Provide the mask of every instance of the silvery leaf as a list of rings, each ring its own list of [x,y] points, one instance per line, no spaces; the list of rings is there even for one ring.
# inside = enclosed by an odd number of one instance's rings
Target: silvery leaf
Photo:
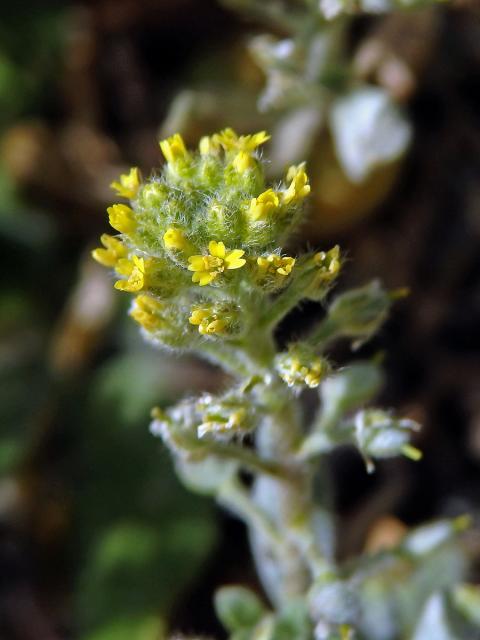
[[[396,105],[394,104],[386,91],[375,87],[365,87],[354,90],[334,102],[330,116],[330,123],[337,155],[348,177],[354,182],[359,183],[365,180],[374,168],[393,161],[402,155],[408,147],[412,134],[410,125]]]

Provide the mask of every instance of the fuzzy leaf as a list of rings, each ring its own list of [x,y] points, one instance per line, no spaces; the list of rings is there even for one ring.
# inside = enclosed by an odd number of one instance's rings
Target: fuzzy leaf
[[[347,175],[354,182],[359,183],[365,180],[374,168],[392,162],[402,155],[408,147],[411,137],[410,125],[385,91],[379,88],[364,87],[354,90],[336,101],[331,112],[331,126],[338,157]]]
[[[225,628],[231,632],[249,629],[257,624],[265,613],[265,608],[259,599],[252,591],[240,586],[226,586],[218,590],[215,595],[215,609],[218,616]]]

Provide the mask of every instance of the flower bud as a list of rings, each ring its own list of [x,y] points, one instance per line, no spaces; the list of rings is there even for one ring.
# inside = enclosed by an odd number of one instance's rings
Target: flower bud
[[[298,388],[305,386],[312,388],[317,387],[330,370],[330,366],[326,360],[318,356],[306,345],[299,343],[290,346],[288,352],[281,353],[277,357],[275,363],[276,368],[279,375],[289,387],[294,387]]]
[[[392,294],[383,289],[378,280],[374,280],[366,286],[349,291],[336,297],[329,308],[328,317],[336,326],[338,334],[358,339],[360,344],[370,338],[379,328],[386,319],[393,299]]]
[[[109,215],[109,221],[111,226],[118,231],[127,235],[133,233],[137,226],[133,210],[125,204],[115,204],[107,208],[107,211]]]
[[[238,327],[238,309],[230,304],[213,304],[203,303],[205,304],[194,305],[191,309],[191,314],[189,318],[189,323],[198,327],[198,330],[201,335],[228,335],[234,333]]]
[[[197,428],[198,437],[201,438],[208,436],[223,440],[232,438],[233,436],[244,435],[253,429],[255,425],[253,414],[246,401],[234,393],[231,393],[220,398],[207,394],[201,397],[196,406],[201,422]]]
[[[320,391],[322,406],[322,413],[327,423],[333,423],[343,414],[367,403],[378,393],[382,384],[382,375],[379,366],[371,362],[357,362],[343,369],[325,379],[321,386]]]
[[[312,300],[321,301],[324,297],[340,273],[341,265],[340,248],[336,244],[333,248],[326,252],[322,251],[316,253],[308,260],[304,266],[304,274],[302,280],[304,283],[304,296]]]
[[[368,471],[374,470],[369,458],[388,458],[403,454],[410,458],[417,459],[421,458],[421,453],[409,444],[412,432],[420,430],[420,425],[411,419],[396,418],[386,411],[375,409],[366,409],[358,412],[354,418],[355,438],[360,451],[366,456]]]
[[[117,195],[131,200],[135,198],[138,192],[141,180],[139,169],[135,167],[133,167],[128,174],[122,174],[119,179],[119,182],[115,181],[111,183],[110,187],[116,191]]]

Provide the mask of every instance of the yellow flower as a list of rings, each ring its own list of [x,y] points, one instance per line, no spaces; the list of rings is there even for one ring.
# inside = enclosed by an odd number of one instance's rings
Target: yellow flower
[[[182,137],[180,134],[177,133],[172,136],[164,140],[159,143],[162,152],[168,163],[175,164],[179,160],[184,160],[188,159],[189,155]]]
[[[211,155],[216,155],[220,149],[219,144],[214,137],[204,136],[199,140],[199,151],[202,156]]]
[[[261,257],[257,258],[257,263],[261,275],[272,274],[277,274],[284,277],[290,274],[295,264],[296,260],[290,256],[282,257],[276,254],[271,254],[266,257]]]
[[[128,276],[128,280],[119,280],[114,285],[116,289],[129,292],[136,292],[141,290],[145,287],[147,272],[151,264],[151,260],[147,260],[147,262],[142,258],[134,255],[131,260],[121,260],[118,265],[117,271],[122,275]]]
[[[210,241],[209,246],[209,255],[205,256],[201,255],[195,255],[188,258],[190,264],[188,270],[193,271],[192,282],[198,282],[201,287],[209,284],[221,273],[226,270],[237,269],[243,267],[246,261],[241,257],[246,253],[242,250],[235,250],[227,252],[223,242]]]
[[[188,246],[188,242],[186,239],[182,230],[173,228],[169,228],[165,233],[163,237],[164,242],[166,249],[171,249],[184,250]]]
[[[98,248],[92,251],[92,257],[98,262],[104,266],[109,267],[115,267],[120,259],[125,258],[129,252],[122,241],[107,234],[103,234],[101,237],[101,241],[105,248]]]
[[[227,434],[233,431],[247,431],[245,421],[248,412],[243,408],[241,408],[229,414],[228,417],[219,414],[208,416],[210,415],[205,416],[207,419],[198,426],[197,431],[199,438],[212,433]]]
[[[134,232],[136,228],[136,223],[133,210],[125,204],[115,204],[107,208],[107,213],[108,211],[110,225],[119,232],[127,234]]]
[[[119,182],[115,181],[111,183],[110,187],[117,192],[120,197],[124,197],[128,199],[132,199],[136,197],[140,184],[140,173],[138,168],[133,167],[128,174],[122,174],[119,179]]]
[[[277,194],[272,189],[268,189],[256,198],[252,198],[247,213],[248,217],[255,221],[264,220],[270,216],[279,206],[279,199]]]
[[[311,357],[306,354],[299,353],[291,354],[282,354],[278,360],[278,368],[280,376],[287,384],[289,387],[306,385],[310,388],[314,388],[318,386],[329,370],[329,366],[327,362],[318,357]]]
[[[255,134],[243,136],[238,136],[234,130],[230,128],[227,128],[213,136],[213,140],[222,146],[227,151],[241,151],[252,152],[259,146],[271,138],[264,130]]]
[[[198,326],[198,330],[201,335],[220,333],[225,331],[227,324],[225,320],[221,318],[219,313],[214,311],[212,308],[205,307],[193,308],[189,320],[190,324]]]
[[[291,181],[291,183],[287,190],[282,193],[282,203],[287,204],[300,200],[307,196],[310,192],[310,186],[308,183],[308,177],[305,171],[305,162],[297,166],[291,166],[288,171],[286,177],[287,181]]]
[[[317,277],[318,283],[324,280],[329,280],[333,279],[338,275],[341,266],[340,253],[340,249],[339,245],[336,245],[327,252],[318,252],[313,257],[313,262],[317,268],[318,278]]]
[[[318,387],[321,381],[325,374],[325,367],[323,363],[319,358],[311,362],[310,368],[302,367],[302,373],[304,376],[305,382],[308,387],[313,388]]]
[[[142,294],[136,297],[129,313],[129,315],[137,321],[142,327],[148,331],[153,331],[161,327],[162,323],[161,313],[163,309],[162,304],[151,296]]]
[[[242,174],[255,166],[255,161],[253,157],[248,152],[244,151],[240,151],[233,160],[232,164],[234,168],[238,173]]]

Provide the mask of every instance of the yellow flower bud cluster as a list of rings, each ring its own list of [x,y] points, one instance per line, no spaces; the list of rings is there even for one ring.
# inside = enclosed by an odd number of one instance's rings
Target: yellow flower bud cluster
[[[339,245],[335,245],[333,248],[326,252],[322,251],[316,253],[308,259],[304,265],[306,274],[305,285],[305,294],[309,299],[316,300],[322,300],[339,275],[342,264]]]
[[[221,440],[228,439],[238,435],[242,436],[252,429],[254,422],[252,412],[248,405],[247,401],[241,399],[233,391],[223,396],[217,397],[209,394],[205,394],[200,398],[195,407],[200,419],[200,423],[197,428],[197,434],[200,439],[206,436],[214,437]]]
[[[165,322],[162,317],[164,306],[161,302],[149,295],[142,294],[136,297],[128,314],[147,331],[152,332],[163,327]]]
[[[319,252],[313,255],[313,261],[316,268],[317,277],[316,279],[319,284],[326,281],[330,281],[336,278],[340,270],[341,265],[340,254],[340,247],[337,245],[327,252]]]
[[[285,181],[272,188],[266,183],[260,147],[270,139],[265,130],[249,135],[238,135],[231,127],[200,140],[198,151],[189,151],[180,133],[159,142],[166,162],[161,171],[145,181],[135,166],[110,185],[118,195],[130,202],[113,204],[107,208],[109,223],[118,233],[117,238],[104,233],[101,246],[91,253],[100,264],[114,270],[118,277],[114,288],[129,293],[141,293],[130,314],[149,332],[159,324],[159,303],[169,298],[179,333],[194,339],[188,324],[198,327],[200,335],[227,337],[234,332],[237,338],[253,319],[236,311],[250,305],[247,301],[253,291],[264,297],[265,305],[270,294],[297,280],[291,277],[297,258],[282,255],[277,242],[298,222],[301,202],[310,191],[304,164],[289,168]]]
[[[190,324],[198,327],[198,332],[202,335],[230,335],[235,333],[238,323],[240,309],[234,305],[227,303],[217,303],[211,304],[207,302],[195,304],[191,307],[191,313],[188,319]]]
[[[300,165],[290,167],[287,173],[286,179],[291,182],[287,190],[282,193],[282,202],[285,204],[291,204],[292,202],[299,201],[306,197],[310,192],[310,186],[308,183],[308,177],[305,171],[305,163],[301,163]]]
[[[137,292],[147,287],[148,279],[154,272],[154,259],[145,259],[134,254],[131,259],[122,259],[117,264],[116,270],[120,275],[124,276],[128,279],[122,279],[115,282],[115,288],[122,291],[133,292]]]
[[[290,387],[299,387],[306,386],[310,388],[318,387],[323,378],[330,372],[330,366],[326,360],[314,354],[306,345],[297,344],[291,346],[287,352],[279,354],[276,359],[276,368],[279,375],[286,384]]]
[[[201,335],[221,334],[225,332],[226,327],[226,323],[220,314],[208,307],[204,308],[198,307],[193,309],[189,319],[190,324],[198,326],[198,330]]]
[[[258,257],[257,260],[258,269],[260,278],[263,278],[268,275],[280,276],[281,278],[285,278],[290,275],[296,262],[295,258],[289,257],[287,256],[283,257],[276,254],[270,254],[265,257]]]

